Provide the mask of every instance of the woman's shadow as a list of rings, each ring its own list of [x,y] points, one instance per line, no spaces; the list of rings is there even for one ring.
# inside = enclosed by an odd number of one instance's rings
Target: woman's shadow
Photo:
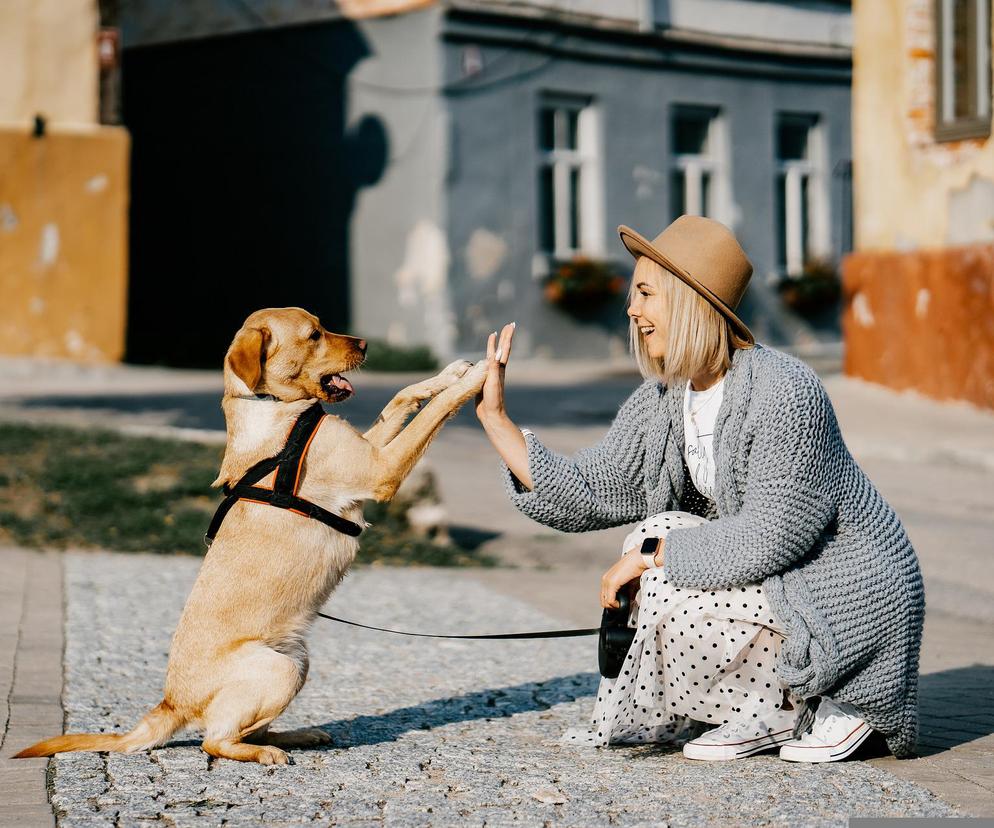
[[[920,730],[918,744],[918,756],[930,756],[990,735],[994,732],[994,665],[976,664],[922,675],[919,685]]]
[[[320,727],[332,736],[333,741],[328,749],[340,749],[395,741],[405,733],[418,730],[430,730],[454,723],[503,717],[546,710],[556,705],[590,697],[596,693],[599,675],[590,671],[554,678],[549,680],[481,690],[456,696],[440,698],[376,715],[365,715],[323,723]],[[919,682],[920,730],[917,753],[922,757],[934,755],[994,733],[994,666],[979,664],[922,675]],[[853,758],[871,758],[862,751]],[[872,752],[880,756],[880,746]]]

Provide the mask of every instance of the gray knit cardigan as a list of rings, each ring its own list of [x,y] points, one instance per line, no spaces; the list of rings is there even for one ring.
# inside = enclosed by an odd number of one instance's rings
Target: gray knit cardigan
[[[844,443],[830,399],[816,373],[802,361],[758,342],[754,348],[735,350],[714,428],[716,519],[703,525],[672,530],[665,540],[664,567],[674,585],[702,590],[724,589],[761,581],[775,616],[788,633],[775,664],[781,680],[801,699],[824,695],[855,705],[869,724],[884,735],[895,757],[913,755],[918,731],[918,662],[924,614],[924,590],[917,557],[899,518],[857,464]],[[532,519],[565,532],[579,532],[638,522],[653,514],[678,509],[684,483],[682,456],[684,445],[683,403],[686,381],[668,388],[656,380],[645,380],[623,404],[607,433],[597,444],[570,457],[549,450],[532,434],[525,435],[533,491],[526,490],[502,462],[504,487],[513,505]],[[810,722],[812,705],[805,703],[800,720]]]

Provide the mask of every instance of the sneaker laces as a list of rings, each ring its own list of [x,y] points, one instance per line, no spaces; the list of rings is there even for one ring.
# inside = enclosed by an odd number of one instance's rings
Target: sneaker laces
[[[828,697],[823,697],[816,712],[814,723],[810,732],[805,734],[804,738],[809,736],[820,741],[824,741],[826,736],[836,724],[847,719],[857,718],[843,708]]]

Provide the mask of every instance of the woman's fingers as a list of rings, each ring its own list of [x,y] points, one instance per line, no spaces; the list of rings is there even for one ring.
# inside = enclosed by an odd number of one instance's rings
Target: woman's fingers
[[[510,353],[511,341],[516,323],[511,323],[503,328],[500,334],[496,352],[494,356],[497,362],[505,367]]]
[[[512,322],[504,327],[501,332],[500,343],[500,354],[499,361],[506,366],[511,350],[511,344],[516,323]]]
[[[602,580],[601,595],[601,606],[605,608],[618,608],[620,605],[617,598],[618,585],[606,575]]]

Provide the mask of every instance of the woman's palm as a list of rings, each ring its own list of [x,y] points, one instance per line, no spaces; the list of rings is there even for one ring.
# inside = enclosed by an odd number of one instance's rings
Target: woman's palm
[[[505,409],[504,402],[504,375],[511,348],[515,323],[511,323],[503,328],[500,334],[500,344],[498,349],[496,332],[488,337],[487,348],[487,357],[489,364],[489,370],[483,388],[476,398],[476,413],[479,418],[504,414]]]

